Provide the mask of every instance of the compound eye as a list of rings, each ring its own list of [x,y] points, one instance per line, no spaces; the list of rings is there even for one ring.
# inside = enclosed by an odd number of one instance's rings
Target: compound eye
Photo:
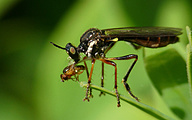
[[[78,52],[77,53],[77,48],[70,43],[69,42],[66,46],[66,50],[70,57],[76,62],[78,62],[80,60],[80,56]]]
[[[71,47],[70,49],[70,53],[75,54],[76,52],[76,51],[74,47]]]

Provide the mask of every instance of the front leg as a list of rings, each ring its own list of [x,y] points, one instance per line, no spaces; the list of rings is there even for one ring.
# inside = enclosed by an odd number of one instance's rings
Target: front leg
[[[95,59],[92,59],[92,65],[91,70],[89,76],[87,86],[85,99],[84,97],[83,101],[88,100],[89,101],[88,95],[90,87],[91,79],[92,75],[95,62]],[[91,91],[90,90],[90,92],[91,92]]]
[[[89,78],[89,74],[87,65],[85,61],[84,62],[85,67],[86,71],[88,80]],[[89,98],[93,98],[92,91],[92,89],[90,87]],[[86,58],[87,57],[83,58],[86,59]]]

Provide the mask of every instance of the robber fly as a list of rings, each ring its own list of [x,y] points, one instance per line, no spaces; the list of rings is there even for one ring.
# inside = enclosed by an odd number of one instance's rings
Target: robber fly
[[[78,64],[79,63],[84,62],[85,66],[86,66],[86,60],[92,60],[92,64],[90,72],[90,74],[87,73],[88,77],[88,82],[86,91],[86,95],[84,99],[89,101],[88,95],[90,88],[91,79],[95,62],[97,60],[103,61],[102,62],[102,70],[101,83],[101,87],[103,87],[104,75],[104,63],[114,66],[115,70],[115,84],[114,86],[117,99],[117,104],[118,108],[120,105],[119,94],[117,88],[117,70],[116,63],[111,60],[125,60],[134,59],[134,61],[122,80],[123,83],[125,87],[128,92],[135,100],[139,101],[139,99],[132,93],[128,84],[127,85],[127,80],[130,73],[136,63],[138,59],[138,56],[134,54],[131,54],[123,56],[118,57],[108,58],[106,57],[106,53],[113,47],[115,43],[119,41],[123,41],[130,42],[135,48],[139,48],[141,46],[151,48],[157,48],[162,47],[178,42],[179,38],[177,36],[181,34],[182,34],[181,30],[180,28],[162,27],[128,27],[124,28],[120,28],[106,29],[100,30],[96,28],[91,28],[86,31],[81,37],[80,39],[80,43],[77,48],[70,43],[67,44],[65,48],[64,48],[53,43],[52,44],[57,47],[66,50],[66,51],[70,57],[74,60],[74,65]],[[81,61],[80,58],[80,53],[86,54],[85,55],[85,56]],[[77,69],[74,67],[72,67],[73,70]],[[78,71],[77,73],[72,74],[70,75],[78,74]],[[87,67],[86,67],[86,71],[88,71]],[[68,70],[65,71],[68,72]]]

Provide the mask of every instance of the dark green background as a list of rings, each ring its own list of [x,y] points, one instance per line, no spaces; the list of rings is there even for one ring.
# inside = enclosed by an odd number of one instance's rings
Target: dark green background
[[[154,118],[130,105],[122,101],[120,109],[116,107],[116,98],[112,97],[108,95],[99,97],[99,91],[93,91],[94,98],[88,103],[82,101],[85,94],[85,88],[81,88],[77,82],[70,81],[62,83],[59,76],[62,72],[63,68],[68,65],[67,55],[66,52],[56,48],[49,43],[50,41],[65,46],[69,41],[77,46],[79,43],[79,39],[83,32],[92,27],[96,27],[102,29],[118,27],[141,26],[165,26],[182,28],[184,33],[181,37],[181,42],[174,46],[185,60],[185,47],[187,43],[185,25],[192,26],[192,1],[190,0],[111,0],[22,0],[0,0],[0,79],[0,120],[18,120],[49,119],[80,120],[97,119],[104,120],[109,119],[113,120],[134,119],[154,119]],[[150,81],[145,69],[142,57],[142,50],[135,51],[130,45],[120,42],[106,55],[112,57],[129,54],[138,54],[139,58],[138,62],[132,72],[128,81],[134,94],[141,99],[141,102],[149,105],[174,118],[173,114],[168,108]],[[120,61],[116,62],[118,66],[118,88],[120,93],[129,96],[120,82],[133,60],[128,61]],[[105,64],[105,87],[113,91],[114,83],[114,68]],[[92,82],[98,85],[100,84],[101,68],[101,62],[96,61]],[[87,81],[85,72],[80,77],[80,81]]]

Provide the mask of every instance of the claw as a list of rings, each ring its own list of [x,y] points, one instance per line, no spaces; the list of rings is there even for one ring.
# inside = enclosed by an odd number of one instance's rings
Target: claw
[[[93,95],[89,95],[89,98],[93,98]]]
[[[104,95],[105,97],[105,93],[104,92],[100,92],[99,96],[100,96]]]
[[[117,107],[120,107],[121,106],[119,102],[117,105]]]
[[[86,99],[89,103],[89,99],[90,98],[86,97],[82,100],[85,101]]]

